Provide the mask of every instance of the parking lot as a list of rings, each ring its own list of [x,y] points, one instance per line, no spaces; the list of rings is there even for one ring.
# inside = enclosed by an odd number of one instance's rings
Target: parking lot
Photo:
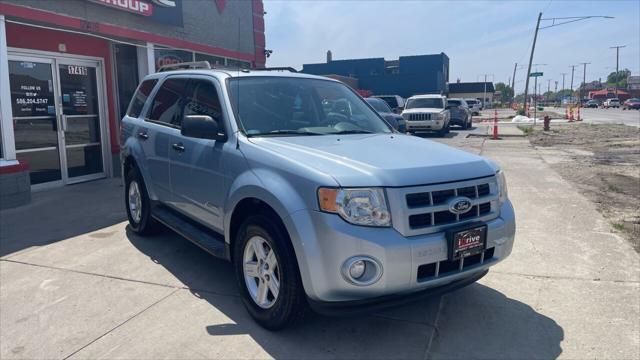
[[[144,239],[127,230],[120,179],[102,180],[36,193],[30,205],[0,212],[0,358],[364,358],[450,359],[455,358],[637,358],[640,351],[640,260],[632,246],[611,231],[609,223],[596,211],[596,207],[548,165],[554,150],[539,151],[523,138],[513,136],[497,141],[467,134],[486,135],[488,128],[480,126],[468,131],[454,130],[443,139],[425,136],[495,160],[505,170],[517,218],[516,241],[512,255],[478,283],[449,294],[366,316],[343,318],[311,316],[300,326],[280,332],[269,332],[255,325],[241,304],[230,264],[208,255],[171,231]],[[515,126],[502,130],[518,136]]]

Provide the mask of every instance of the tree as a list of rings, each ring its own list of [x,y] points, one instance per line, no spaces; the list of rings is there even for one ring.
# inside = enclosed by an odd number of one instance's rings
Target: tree
[[[510,100],[513,96],[514,93],[512,88],[509,86],[501,82],[497,83],[496,82],[495,89],[496,91],[500,91],[501,93],[501,97],[504,103],[505,102],[510,101]]]
[[[608,75],[607,80],[607,84],[608,86],[625,88],[627,87],[627,78],[631,75],[631,71],[630,70],[625,68],[625,69],[621,70],[616,73],[617,72],[612,72]]]

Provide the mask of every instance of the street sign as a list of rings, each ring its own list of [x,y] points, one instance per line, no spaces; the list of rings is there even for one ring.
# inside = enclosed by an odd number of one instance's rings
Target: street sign
[[[532,72],[534,73],[530,73],[530,77],[539,77],[543,76],[543,72]]]

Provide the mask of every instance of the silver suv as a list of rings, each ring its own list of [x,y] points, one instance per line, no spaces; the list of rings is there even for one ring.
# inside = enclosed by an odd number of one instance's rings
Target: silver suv
[[[242,300],[251,316],[267,329],[279,329],[299,320],[309,308],[326,315],[370,311],[426,296],[432,296],[473,283],[510,254],[514,240],[515,220],[503,173],[495,164],[481,157],[431,141],[396,132],[360,96],[344,84],[327,78],[282,71],[251,70],[237,71],[188,69],[161,72],[147,76],[140,84],[122,121],[121,138],[126,207],[130,229],[139,234],[149,234],[164,224],[212,254],[232,262]]]

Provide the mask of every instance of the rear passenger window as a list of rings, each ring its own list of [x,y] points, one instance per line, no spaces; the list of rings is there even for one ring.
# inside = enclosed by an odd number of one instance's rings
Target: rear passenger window
[[[212,82],[207,80],[192,80],[192,84],[191,89],[185,99],[185,103],[183,116],[190,115],[208,115],[220,124],[222,120],[222,112],[216,88]]]
[[[141,112],[148,97],[152,90],[155,86],[158,80],[156,79],[150,79],[142,82],[135,93],[128,108],[127,113],[128,116],[136,118],[139,117]]]
[[[182,116],[181,111],[182,104],[184,103],[183,96],[188,80],[187,78],[171,78],[164,81],[154,98],[147,119],[151,121],[162,123],[176,127],[180,126]]]

